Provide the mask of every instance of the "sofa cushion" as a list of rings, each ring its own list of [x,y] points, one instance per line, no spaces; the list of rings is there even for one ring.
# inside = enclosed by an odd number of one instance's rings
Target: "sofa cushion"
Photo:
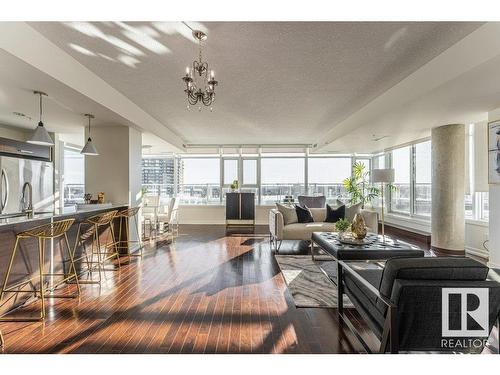
[[[326,197],[324,196],[298,196],[298,199],[299,205],[303,206],[307,206],[309,208],[324,208],[326,204]]]
[[[309,208],[310,211],[312,215],[314,222],[325,222],[326,216],[326,208]]]
[[[345,219],[345,205],[339,206],[341,207],[334,208],[327,204],[326,207],[326,217],[324,221],[334,223],[341,219]]]
[[[351,222],[354,220],[354,216],[358,213],[360,213],[362,208],[362,202],[353,205],[347,206],[346,205],[345,212],[345,219],[349,220]]]
[[[283,231],[283,238],[289,240],[310,240],[313,232],[331,232],[335,231],[335,223],[315,222],[310,223],[297,223],[284,226]]]
[[[293,224],[293,223],[297,223],[298,221],[296,210],[294,206],[285,205],[278,203],[276,203],[277,208],[280,213],[281,213],[283,217],[284,225]]]
[[[470,258],[462,257],[423,257],[421,258],[392,258],[387,261],[384,270],[380,286],[380,293],[386,297],[391,298],[394,281],[397,279],[412,280],[450,280],[473,281],[481,281],[486,279],[489,269],[488,267]]]
[[[307,223],[314,222],[314,220],[311,212],[307,206],[305,206],[295,205],[296,213],[297,213],[298,223]]]

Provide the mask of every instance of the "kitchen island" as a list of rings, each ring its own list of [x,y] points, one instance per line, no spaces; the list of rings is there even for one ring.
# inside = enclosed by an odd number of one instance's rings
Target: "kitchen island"
[[[126,209],[128,205],[113,205],[106,207],[87,208],[82,211],[55,213],[35,213],[33,217],[23,216],[0,219],[0,289],[2,286],[16,238],[17,233],[42,225],[66,219],[76,219],[67,233],[71,249],[75,249],[75,259],[80,258],[82,251],[81,247],[75,245],[78,228],[78,224],[93,216],[109,211]],[[9,280],[9,284],[38,275],[38,251],[36,239],[22,239],[20,243],[13,265]],[[51,241],[47,240],[46,255],[44,261],[45,272],[59,272],[63,270],[61,259],[61,248],[63,237]],[[0,316],[14,307],[21,305],[33,298],[33,292],[7,295],[0,304]],[[104,240],[110,235],[109,230],[98,233]],[[82,270],[82,262],[75,262],[78,273]],[[126,240],[126,233],[122,233],[122,240]],[[87,245],[88,247],[93,237],[89,237]],[[126,252],[127,248],[122,248],[120,252]],[[118,226],[118,219],[114,225]],[[117,228],[114,233],[118,235]],[[63,283],[60,288],[65,288]]]

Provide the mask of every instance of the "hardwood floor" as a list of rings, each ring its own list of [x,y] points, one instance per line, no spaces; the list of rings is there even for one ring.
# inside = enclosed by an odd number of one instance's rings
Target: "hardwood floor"
[[[241,230],[226,232],[225,226],[181,226],[180,235],[172,245],[161,240],[147,244],[143,258],[133,258],[129,265],[125,260],[120,271],[108,271],[102,285],[82,285],[81,299],[57,299],[49,302],[47,320],[42,323],[0,323],[6,343],[4,353],[356,353],[363,350],[347,328],[339,324],[335,310],[303,308],[297,310],[280,274],[269,245],[266,227],[259,227],[244,234]],[[366,339],[376,348],[376,342],[369,330],[354,312],[352,316]],[[301,251],[295,242],[283,243],[280,253],[296,253]],[[35,302],[23,308],[23,313],[40,308]]]

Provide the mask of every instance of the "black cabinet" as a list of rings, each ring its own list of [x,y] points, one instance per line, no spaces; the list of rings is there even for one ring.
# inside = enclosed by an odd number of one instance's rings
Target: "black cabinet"
[[[250,192],[230,192],[226,194],[226,225],[255,225],[255,194]]]

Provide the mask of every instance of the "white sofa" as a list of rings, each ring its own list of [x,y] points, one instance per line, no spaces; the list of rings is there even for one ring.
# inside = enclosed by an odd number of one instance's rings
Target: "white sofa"
[[[282,213],[277,210],[279,209],[271,209],[269,216],[269,226],[271,243],[274,249],[278,251],[283,240],[310,240],[312,232],[331,232],[335,231],[335,223],[325,222],[326,216],[326,207],[324,208],[310,208],[314,221],[310,223],[296,223],[285,225]],[[360,212],[364,219],[369,232],[378,233],[378,216],[375,211],[365,210],[361,210]]]

